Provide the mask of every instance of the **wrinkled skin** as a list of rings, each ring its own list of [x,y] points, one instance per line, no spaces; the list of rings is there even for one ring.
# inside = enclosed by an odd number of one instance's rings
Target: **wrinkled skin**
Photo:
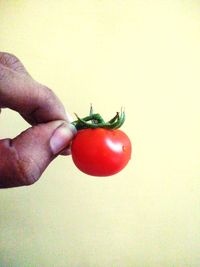
[[[61,102],[50,89],[34,80],[29,74],[18,58],[10,54],[0,52],[0,109],[9,108],[19,113],[31,126],[31,127],[13,139],[0,139],[0,188],[6,188],[26,185],[30,185],[37,181],[48,165],[56,156],[51,150],[49,146],[49,139],[58,127],[65,123],[70,121]]]

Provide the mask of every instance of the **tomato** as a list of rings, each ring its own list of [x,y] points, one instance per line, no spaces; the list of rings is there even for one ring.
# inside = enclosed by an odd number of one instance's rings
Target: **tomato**
[[[131,143],[127,135],[122,131],[118,129],[113,130],[101,128],[95,129],[83,129],[77,132],[77,134],[72,142],[71,151],[73,160],[78,169],[85,173],[89,175],[96,176],[109,176],[117,173],[123,169],[127,164],[131,157]]]

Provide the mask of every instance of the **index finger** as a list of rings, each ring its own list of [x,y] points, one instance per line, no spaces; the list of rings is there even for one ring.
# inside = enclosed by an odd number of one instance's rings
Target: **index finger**
[[[14,110],[20,113],[29,123],[34,124],[56,120],[64,120],[70,123],[70,118],[66,113],[64,107],[60,101],[54,93],[47,87],[42,85],[34,80],[28,75],[21,73],[15,71],[5,66],[0,63],[0,107],[6,107]]]

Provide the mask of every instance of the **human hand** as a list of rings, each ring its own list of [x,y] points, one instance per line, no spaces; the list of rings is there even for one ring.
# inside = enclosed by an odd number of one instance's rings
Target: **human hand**
[[[16,111],[32,126],[13,139],[6,138],[0,140],[0,188],[5,188],[30,185],[37,181],[50,162],[59,154],[68,154],[67,149],[75,133],[75,129],[70,123],[70,116],[65,111],[61,102],[50,89],[34,80],[26,70],[18,58],[10,54],[0,52],[0,108],[8,108]]]

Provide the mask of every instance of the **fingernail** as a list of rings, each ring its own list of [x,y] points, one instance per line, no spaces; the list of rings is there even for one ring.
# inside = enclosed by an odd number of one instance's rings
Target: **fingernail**
[[[76,129],[73,125],[69,124],[64,124],[57,128],[50,140],[50,146],[53,153],[55,155],[57,154],[67,147],[72,139],[76,133]]]

